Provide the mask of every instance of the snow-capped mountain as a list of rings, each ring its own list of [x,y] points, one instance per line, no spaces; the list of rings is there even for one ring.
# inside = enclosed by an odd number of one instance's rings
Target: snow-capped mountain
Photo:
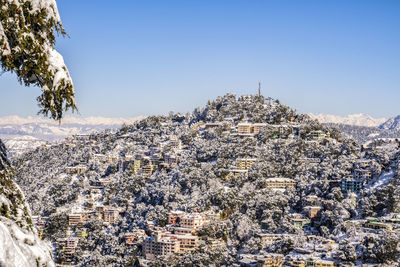
[[[352,114],[345,116],[340,116],[328,114],[309,114],[313,119],[317,119],[319,122],[324,123],[332,123],[343,124],[359,126],[376,127],[380,125],[386,121],[388,119],[384,118],[375,118],[367,114],[359,113],[361,114]]]
[[[55,121],[46,118],[29,116],[25,118],[17,116],[8,116],[6,117],[0,117],[0,137],[5,143],[8,149],[9,156],[13,156],[25,152],[30,149],[33,149],[50,141],[53,141],[65,138],[72,135],[83,134],[87,134],[100,131],[107,129],[113,129],[121,127],[122,124],[130,124],[145,117],[141,116],[130,118],[116,118],[90,117],[84,118],[72,116],[67,116],[63,119],[61,124]]]
[[[397,116],[389,119],[388,120],[380,125],[379,126],[380,129],[396,130],[400,130],[400,115]]]

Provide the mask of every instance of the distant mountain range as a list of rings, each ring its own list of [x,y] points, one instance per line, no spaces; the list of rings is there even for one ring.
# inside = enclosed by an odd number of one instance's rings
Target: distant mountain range
[[[386,122],[382,123],[379,127],[380,129],[395,130],[400,130],[400,115],[397,116],[389,119]]]
[[[71,116],[67,116],[63,119],[61,124],[52,120],[40,117],[31,117],[7,116],[5,117],[0,117],[0,137],[6,144],[10,156],[22,153],[30,149],[33,149],[45,143],[62,139],[72,135],[83,134],[87,134],[100,131],[107,129],[113,129],[121,127],[122,124],[130,124],[136,121],[144,118],[144,116],[140,116],[132,118],[116,118],[94,117],[87,117],[87,118]]]
[[[328,114],[309,114],[313,119],[317,119],[319,122],[324,123],[331,123],[342,124],[358,126],[375,127],[377,127],[386,122],[388,120],[385,118],[375,118],[367,114],[363,114],[361,113],[359,114],[352,114],[345,116],[340,116]]]

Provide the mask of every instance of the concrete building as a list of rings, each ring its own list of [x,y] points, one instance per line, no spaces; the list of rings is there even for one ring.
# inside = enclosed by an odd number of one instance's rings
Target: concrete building
[[[258,258],[258,260],[257,267],[282,267],[284,255],[280,254],[269,254]]]
[[[253,126],[253,132],[254,134],[258,134],[260,132],[262,128],[267,126],[269,124],[265,123],[254,123]]]
[[[275,178],[270,178],[266,179],[266,185],[268,188],[277,189],[283,189],[292,188],[296,186],[297,182],[292,179],[288,178],[277,177]]]
[[[103,219],[105,223],[113,224],[117,223],[119,216],[119,212],[118,210],[113,208],[108,208],[110,209],[106,209],[103,214]]]
[[[199,242],[198,237],[190,234],[179,235],[175,234],[165,231],[155,231],[154,236],[146,238],[143,242],[143,249],[146,259],[152,259],[156,256],[160,256],[166,258],[174,254],[181,254],[186,252],[195,250],[199,246]]]
[[[66,169],[66,173],[69,174],[82,174],[86,172],[87,171],[87,167],[86,166],[78,165],[80,166],[68,167]]]
[[[67,256],[71,256],[71,255],[75,254],[76,248],[78,244],[79,240],[79,238],[75,237],[69,237],[67,238],[62,238],[57,240],[57,251],[60,252],[64,253]]]
[[[343,193],[353,192],[357,193],[364,188],[365,180],[363,179],[356,179],[349,177],[345,178],[344,177],[341,181],[341,188]]]
[[[154,237],[148,237],[144,240],[142,245],[144,256],[149,260],[153,259],[157,256],[165,257],[165,258],[175,254],[179,253],[180,249],[180,244],[178,240],[177,239],[170,236],[164,236],[158,235]]]
[[[196,230],[203,226],[204,225],[206,221],[205,217],[200,214],[196,213],[186,213],[182,211],[171,211],[168,216],[168,224],[171,225],[176,225],[183,228],[188,228]]]
[[[263,245],[270,245],[276,241],[284,236],[283,234],[271,234],[263,233],[265,234],[260,234],[258,235],[260,238]]]
[[[253,158],[238,158],[236,161],[236,168],[242,170],[246,169],[246,170],[250,169],[251,166],[256,163],[257,159]]]
[[[142,172],[147,175],[151,175],[156,168],[154,165],[150,164],[146,165],[142,167]]]
[[[254,133],[254,129],[251,123],[239,123],[237,126],[237,132],[240,134],[250,134]]]
[[[358,168],[359,169],[354,169],[354,178],[357,179],[364,179],[368,181],[369,180],[372,178],[372,170],[368,169],[364,169]]]
[[[76,214],[69,214],[68,217],[68,222],[69,226],[73,226],[81,224],[83,222],[82,217],[83,216],[79,213],[74,213]]]

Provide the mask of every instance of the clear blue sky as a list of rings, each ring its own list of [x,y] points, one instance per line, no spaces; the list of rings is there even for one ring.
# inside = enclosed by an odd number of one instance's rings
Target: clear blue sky
[[[229,92],[240,94],[256,93],[258,80],[262,82],[263,95],[274,97],[302,112],[344,114],[364,112],[376,116],[389,117],[400,113],[399,105],[400,91],[400,1],[338,0],[325,1],[281,0],[272,1],[240,0],[156,1],[112,0],[58,0],[58,7],[65,27],[71,38],[58,38],[57,48],[63,55],[75,83],[77,102],[82,116],[96,116],[127,117],[139,115],[160,114],[172,111],[186,112],[203,105],[209,100]],[[35,99],[40,93],[39,88],[25,88],[19,85],[15,77],[4,73],[0,78],[1,98],[0,116],[15,114],[24,116],[35,115],[38,110]]]

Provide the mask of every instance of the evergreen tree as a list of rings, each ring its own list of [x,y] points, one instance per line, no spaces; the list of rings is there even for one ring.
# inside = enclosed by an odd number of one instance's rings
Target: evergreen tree
[[[42,93],[37,99],[40,109],[39,113],[43,114],[57,120],[61,119],[64,111],[69,109],[76,110],[74,95],[74,86],[68,71],[64,63],[63,57],[55,50],[55,33],[60,34],[64,36],[66,33],[62,25],[55,0],[0,0],[0,60],[2,71],[9,71],[16,74],[21,84],[26,86],[35,85],[41,87]]]

